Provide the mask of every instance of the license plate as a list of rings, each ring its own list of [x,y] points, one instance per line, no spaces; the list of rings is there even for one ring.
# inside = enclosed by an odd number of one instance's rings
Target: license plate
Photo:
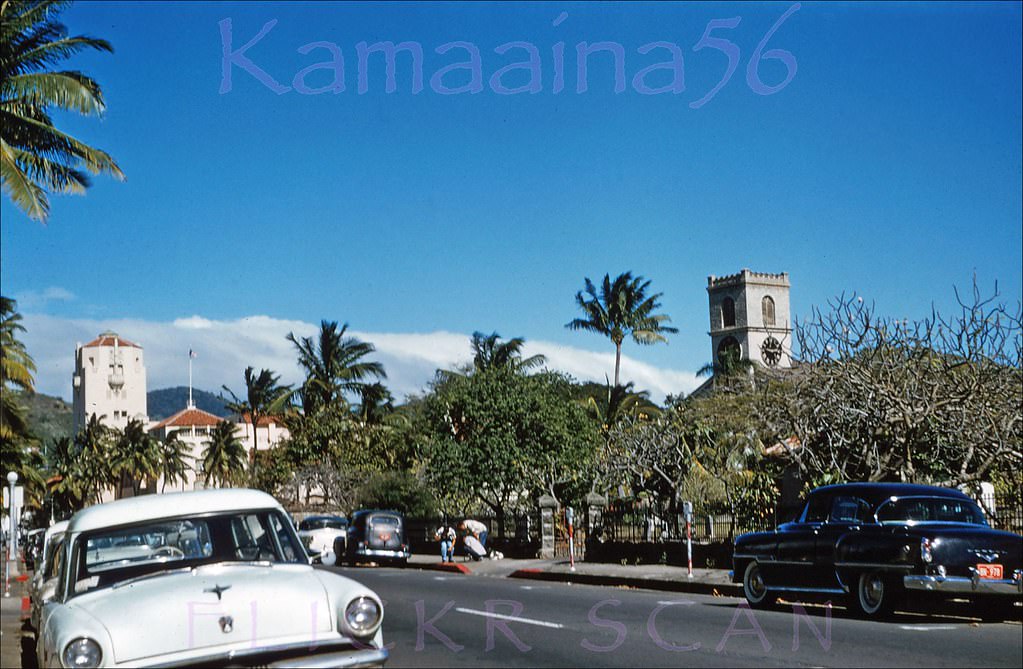
[[[978,577],[985,579],[1003,579],[1003,565],[999,564],[979,564],[976,566]]]

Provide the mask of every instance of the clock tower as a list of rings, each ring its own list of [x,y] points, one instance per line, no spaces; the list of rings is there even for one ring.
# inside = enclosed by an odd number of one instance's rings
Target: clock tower
[[[789,298],[790,283],[787,273],[774,274],[754,272],[744,268],[740,273],[722,277],[709,276],[707,289],[709,298],[710,322],[713,362],[719,366],[728,358],[735,360],[748,359],[770,368],[791,367],[791,328]]]

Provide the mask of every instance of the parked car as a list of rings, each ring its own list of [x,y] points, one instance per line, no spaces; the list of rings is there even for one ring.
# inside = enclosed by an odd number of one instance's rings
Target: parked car
[[[43,604],[54,596],[63,555],[61,548],[69,521],[62,521],[56,523],[49,528],[45,530],[42,546],[29,587],[31,606],[30,618],[33,628],[38,630]]]
[[[746,599],[753,608],[772,605],[780,593],[816,592],[845,596],[852,609],[869,618],[890,614],[908,592],[933,593],[994,604],[995,611],[1023,597],[1023,536],[990,528],[979,506],[959,490],[920,485],[875,483],[850,483],[813,489],[798,517],[773,531],[744,534],[736,539],[733,560],[733,581],[742,583]]]
[[[303,518],[298,525],[298,535],[314,562],[321,562],[325,564],[336,564],[344,554],[348,528],[348,519],[342,516],[330,515],[319,515]]]
[[[134,497],[89,507],[74,515],[67,526],[54,598],[43,605],[36,651],[41,667],[192,666],[231,665],[290,666],[381,666],[387,658],[382,632],[383,607],[377,595],[363,585],[330,571],[313,569],[289,518],[273,497],[255,490],[219,489]]]
[[[38,561],[41,556],[45,532],[45,528],[38,528],[28,531],[25,535],[24,544],[24,557],[26,568],[30,570],[36,570]]]
[[[352,514],[348,532],[346,558],[350,565],[368,561],[393,564],[404,567],[411,555],[410,547],[406,533],[404,518],[400,512],[385,510],[358,510]]]

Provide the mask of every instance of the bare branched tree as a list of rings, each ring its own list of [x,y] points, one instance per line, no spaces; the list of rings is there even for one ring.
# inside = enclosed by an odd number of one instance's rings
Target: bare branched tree
[[[999,471],[1017,471],[1023,468],[1023,372],[1021,366],[1021,312],[1019,304],[1013,309],[998,301],[997,284],[991,297],[983,297],[975,279],[971,294],[964,296],[957,291],[958,313],[947,317],[933,308],[930,317],[916,321],[879,317],[875,308],[860,297],[842,295],[795,326],[798,365],[789,375],[792,391],[773,398],[763,408],[778,432],[797,435],[798,447],[782,441],[808,481],[844,480],[929,482],[948,486],[984,480]]]

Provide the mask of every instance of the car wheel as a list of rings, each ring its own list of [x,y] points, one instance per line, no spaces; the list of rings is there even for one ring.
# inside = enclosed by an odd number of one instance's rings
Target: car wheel
[[[766,608],[773,604],[777,597],[771,596],[763,580],[759,564],[755,561],[751,561],[747,566],[744,572],[743,581],[743,591],[746,599],[751,608]]]
[[[857,579],[855,591],[851,596],[852,608],[864,617],[881,619],[890,616],[894,609],[898,596],[895,584],[884,571],[876,570],[861,573]]]

